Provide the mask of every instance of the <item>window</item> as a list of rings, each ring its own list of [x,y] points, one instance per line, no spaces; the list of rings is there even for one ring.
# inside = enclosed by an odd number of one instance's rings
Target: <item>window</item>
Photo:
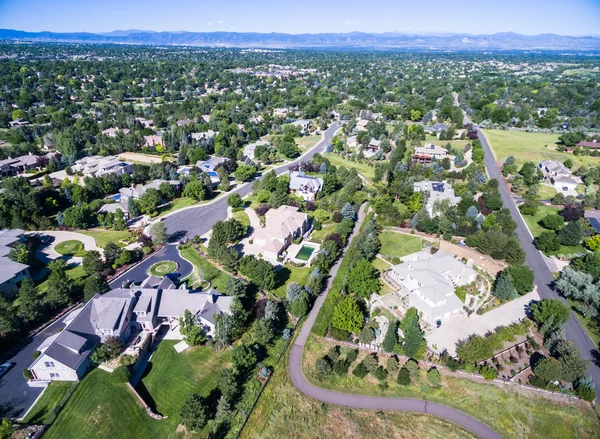
[[[44,366],[47,368],[52,368],[56,367],[54,362],[50,361],[46,362],[44,362]]]
[[[50,373],[50,378],[58,378],[61,376],[57,373]]]

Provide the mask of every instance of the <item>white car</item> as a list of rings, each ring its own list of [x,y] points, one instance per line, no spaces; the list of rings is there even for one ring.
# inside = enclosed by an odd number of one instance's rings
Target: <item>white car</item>
[[[5,363],[0,365],[0,378],[6,374],[13,366],[14,368],[15,363]]]

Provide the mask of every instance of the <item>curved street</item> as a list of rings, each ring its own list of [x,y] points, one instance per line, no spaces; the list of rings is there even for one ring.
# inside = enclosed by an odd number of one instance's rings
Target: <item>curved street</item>
[[[345,250],[331,270],[325,291],[316,299],[315,303],[291,349],[289,368],[290,378],[295,387],[307,396],[326,403],[359,409],[419,412],[437,416],[455,423],[483,439],[503,439],[495,431],[483,423],[460,411],[444,405],[423,400],[408,398],[393,398],[368,396],[332,391],[317,387],[309,383],[304,376],[302,370],[302,352],[316,318],[337,273],[346,250],[353,239],[358,233],[365,216],[365,203],[360,208],[356,225]]]

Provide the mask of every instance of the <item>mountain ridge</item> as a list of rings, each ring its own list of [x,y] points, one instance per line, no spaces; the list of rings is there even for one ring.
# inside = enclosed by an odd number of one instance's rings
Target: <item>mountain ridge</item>
[[[600,36],[567,36],[554,34],[524,35],[511,32],[503,32],[485,35],[475,35],[463,33],[449,34],[412,34],[397,32],[373,33],[356,32],[340,33],[305,33],[301,34],[244,32],[190,32],[186,31],[164,32],[141,30],[118,30],[102,33],[80,32],[69,32],[61,33],[45,31],[39,32],[31,32],[8,29],[0,29],[0,40],[23,40],[28,41],[130,44],[150,45],[197,46],[261,48],[381,48],[447,50],[600,50]]]

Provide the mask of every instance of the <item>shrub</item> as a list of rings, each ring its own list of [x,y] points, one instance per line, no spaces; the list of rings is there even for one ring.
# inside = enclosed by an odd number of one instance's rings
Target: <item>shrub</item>
[[[439,371],[434,367],[427,372],[428,379],[430,383],[434,386],[439,386],[441,383],[441,377]]]
[[[399,360],[394,356],[393,356],[389,358],[387,364],[387,368],[388,372],[392,373],[397,371],[399,367]]]
[[[33,358],[36,359],[41,355],[41,352],[37,350],[36,350],[33,355]]]
[[[369,372],[373,372],[378,366],[378,362],[376,357],[373,355],[368,355],[362,360],[362,364],[364,364],[364,365]]]
[[[110,378],[112,383],[115,384],[125,383],[128,382],[131,376],[131,373],[128,366],[120,366],[113,370]]]
[[[24,378],[29,381],[33,379],[33,376],[30,370],[26,368],[24,368],[22,372]]]
[[[383,381],[387,379],[388,373],[386,369],[384,369],[381,365],[374,370],[372,371],[372,375],[380,381]]]
[[[136,363],[137,358],[131,355],[125,354],[119,358],[119,362],[120,366],[130,366]]]
[[[346,360],[350,363],[352,363],[357,359],[358,355],[358,350],[356,349],[349,349],[345,354],[345,356]]]
[[[398,374],[397,383],[404,386],[412,384],[411,383],[411,375],[409,371],[406,367],[402,367],[404,368],[401,368]]]
[[[339,358],[341,353],[339,345],[335,345],[330,348],[326,354],[329,359],[333,362],[337,361]]]
[[[363,363],[364,362],[361,362],[355,367],[353,371],[353,375],[359,378],[364,378],[369,372]]]
[[[588,402],[591,402],[595,400],[596,396],[595,390],[587,383],[578,383],[575,387],[575,394],[580,398]]]
[[[449,358],[446,363],[446,366],[453,372],[457,371],[460,367],[460,363],[454,358]]]
[[[316,362],[316,372],[319,379],[325,378],[327,376],[331,373],[333,369],[331,361],[328,356],[326,356],[319,358]]]
[[[484,365],[480,370],[480,374],[487,380],[492,380],[496,378],[498,374],[497,369],[494,368],[487,365]]]
[[[404,367],[408,370],[410,374],[411,380],[418,380],[420,375],[420,371],[419,366],[417,361],[410,359],[405,363]]]
[[[347,360],[339,360],[334,363],[333,368],[333,372],[338,375],[341,376],[347,374],[350,364]]]

